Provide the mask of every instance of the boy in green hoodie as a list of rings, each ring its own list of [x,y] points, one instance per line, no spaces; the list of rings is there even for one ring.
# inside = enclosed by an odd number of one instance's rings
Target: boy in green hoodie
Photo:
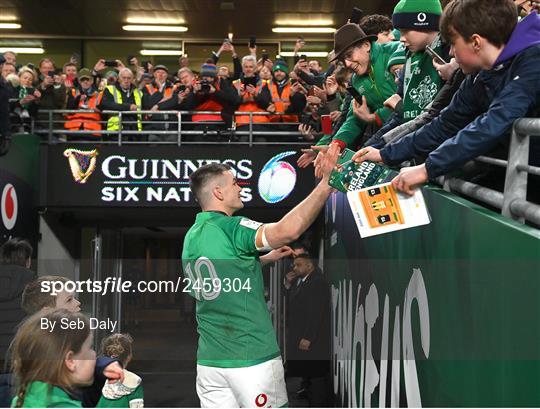
[[[395,28],[400,30],[400,41],[407,49],[405,65],[403,69],[402,86],[398,91],[398,95],[402,98],[402,111],[395,113],[391,119],[365,144],[369,146],[376,146],[382,142],[382,136],[394,128],[417,117],[434,99],[444,84],[443,80],[434,65],[434,58],[425,50],[429,47],[442,57],[447,64],[438,61],[440,70],[447,65],[457,69],[457,63],[449,63],[449,47],[441,42],[441,37],[439,31],[439,20],[442,13],[442,8],[439,0],[402,0],[395,6],[392,20]]]

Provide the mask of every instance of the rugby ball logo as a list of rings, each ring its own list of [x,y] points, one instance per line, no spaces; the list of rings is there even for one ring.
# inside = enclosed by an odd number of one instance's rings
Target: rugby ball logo
[[[258,185],[259,194],[264,201],[268,203],[273,204],[281,201],[288,197],[294,189],[297,177],[295,168],[289,163],[281,160],[297,153],[294,151],[288,151],[277,155],[270,159],[264,166],[259,176]]]
[[[4,225],[7,230],[12,230],[16,224],[18,212],[18,200],[15,188],[12,184],[7,184],[4,188],[2,192],[1,203],[1,210],[2,220]]]

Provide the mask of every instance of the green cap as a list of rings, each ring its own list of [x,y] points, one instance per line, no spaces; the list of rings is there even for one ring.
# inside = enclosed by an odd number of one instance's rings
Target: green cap
[[[289,72],[289,68],[286,62],[284,61],[279,61],[279,60],[274,63],[272,68],[272,72],[274,72],[278,70],[285,72],[287,75]]]
[[[393,66],[396,65],[403,64],[405,63],[406,55],[406,51],[405,47],[401,44],[400,45],[393,53],[390,57],[387,67],[388,69]]]
[[[408,29],[422,31],[439,31],[439,19],[442,13],[442,8],[439,0],[400,0],[394,9],[392,20],[394,27],[398,29]]]
[[[86,68],[81,68],[83,69],[79,70],[77,77],[79,79],[85,78],[92,79],[92,72],[90,69]]]

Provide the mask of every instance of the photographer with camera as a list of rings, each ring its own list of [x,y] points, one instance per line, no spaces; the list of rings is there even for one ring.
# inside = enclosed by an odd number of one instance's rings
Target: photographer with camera
[[[211,129],[220,131],[220,124],[225,121],[225,128],[231,128],[234,111],[239,102],[238,96],[231,84],[228,80],[224,80],[217,77],[217,67],[213,64],[207,63],[202,65],[198,81],[193,82],[193,91],[195,95],[195,111],[215,111],[215,114],[194,114],[192,118],[192,122],[202,122],[194,128],[200,130],[207,131]]]
[[[117,82],[118,78],[118,71],[126,66],[119,60],[105,60],[104,58],[100,58],[96,63],[92,71],[94,85],[98,90],[102,79],[107,79],[107,85],[113,85]]]
[[[71,88],[68,94],[67,109],[72,110],[80,110],[82,111],[93,110],[93,112],[79,112],[66,115],[66,121],[64,125],[65,129],[72,131],[82,130],[97,131],[101,131],[101,115],[97,107],[100,101],[101,97],[93,82],[92,72],[88,68],[83,68],[78,72],[77,79],[78,86]],[[99,137],[101,134],[95,132],[91,135]]]
[[[268,82],[260,80],[256,72],[256,68],[257,64],[256,57],[249,55],[242,58],[242,74],[240,79],[234,81],[233,84],[237,91],[238,96],[240,99],[240,104],[237,110],[244,112],[266,112],[271,102],[271,94],[268,86]],[[255,131],[262,131],[269,130],[263,125],[269,123],[269,116],[253,115],[253,125],[252,129]],[[249,129],[250,115],[236,115],[236,131],[246,131]],[[247,141],[247,136],[243,136],[239,139]],[[263,142],[265,138],[253,138]]]
[[[107,85],[104,90],[102,100],[99,109],[103,111],[107,110],[118,111],[138,111],[142,109],[142,92],[133,84],[134,78],[133,72],[129,69],[124,67],[120,69],[118,81],[113,85]],[[136,118],[134,115],[127,115],[123,117],[122,126],[122,130],[135,130],[142,131],[142,118],[140,114],[136,114]],[[111,115],[107,121],[107,131],[118,131],[120,128],[118,115]],[[129,140],[136,140],[133,136]]]
[[[56,68],[53,61],[48,58],[43,58],[39,64],[39,80],[40,82],[37,88],[41,94],[41,96],[38,102],[39,108],[43,110],[56,110],[65,108],[67,97],[67,91],[60,75],[56,72]],[[48,118],[47,114],[38,115],[38,116],[42,124],[46,129],[48,126],[47,120]],[[55,114],[52,120],[61,120],[61,115]]]

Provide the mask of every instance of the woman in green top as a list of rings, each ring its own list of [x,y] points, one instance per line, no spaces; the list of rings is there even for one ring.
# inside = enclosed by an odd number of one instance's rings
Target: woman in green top
[[[41,96],[41,93],[33,87],[33,83],[36,77],[35,71],[25,66],[20,69],[18,74],[19,78],[19,85],[15,88],[13,97],[18,99],[13,111],[18,114],[22,118],[34,117],[38,109],[37,102]]]
[[[122,382],[118,381],[114,383],[106,383],[102,390],[102,396],[97,407],[120,408],[140,408],[144,407],[144,398],[141,378],[135,374],[125,369],[131,360],[133,355],[132,350],[133,338],[128,334],[121,334],[117,333],[106,338],[102,341],[101,352],[103,356],[118,359],[124,368],[124,379]]]
[[[81,313],[64,310],[54,310],[42,314],[38,313],[32,316],[23,323],[18,330],[12,345],[12,367],[18,386],[16,395],[13,399],[11,406],[16,407],[40,408],[69,407],[82,407],[81,402],[74,395],[75,388],[92,384],[94,374],[96,355],[92,348],[92,338],[88,318]]]

